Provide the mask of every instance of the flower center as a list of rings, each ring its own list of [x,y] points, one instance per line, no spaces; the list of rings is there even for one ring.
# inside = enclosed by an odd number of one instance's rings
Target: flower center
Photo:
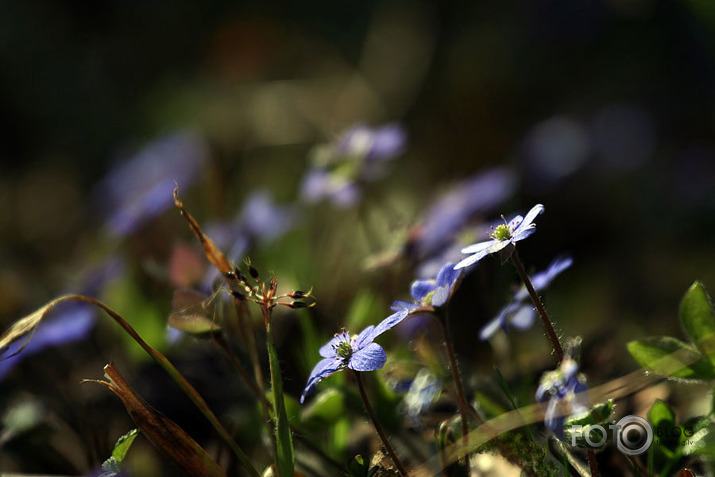
[[[344,359],[349,359],[352,354],[353,350],[350,342],[342,341],[335,347],[335,351],[338,356]]]
[[[502,224],[497,226],[491,236],[496,240],[503,241],[507,240],[511,238],[511,231],[507,225],[508,224]]]

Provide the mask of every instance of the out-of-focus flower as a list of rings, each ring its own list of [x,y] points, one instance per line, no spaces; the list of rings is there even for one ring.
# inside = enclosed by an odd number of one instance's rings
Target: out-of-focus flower
[[[656,148],[657,137],[651,117],[644,111],[634,106],[625,104],[612,104],[600,111],[594,119],[592,125],[592,134],[596,157],[599,165],[614,172],[628,172],[636,169],[652,158]]]
[[[535,319],[536,313],[530,301],[530,297],[525,286],[522,284],[509,303],[503,308],[499,312],[496,317],[482,328],[479,335],[481,340],[489,339],[500,328],[506,330],[511,327],[521,330],[531,327]],[[557,275],[571,266],[573,262],[572,257],[559,257],[553,261],[544,271],[537,273],[530,277],[533,286],[535,291],[539,292],[545,289]]]
[[[276,239],[291,229],[296,221],[296,213],[294,207],[290,205],[279,205],[275,203],[270,193],[266,190],[258,190],[251,193],[246,199],[243,206],[233,219],[227,221],[208,224],[204,229],[207,236],[211,238],[219,249],[228,250],[227,254],[230,259],[236,260],[246,253],[249,249],[257,244],[268,243]],[[210,267],[204,281],[205,289],[210,289],[214,279],[218,276],[218,272],[214,267]]]
[[[339,207],[348,207],[354,205],[360,198],[360,183],[376,181],[384,175],[386,162],[394,158],[404,150],[406,142],[406,134],[403,128],[396,124],[389,124],[379,128],[372,128],[361,124],[353,127],[344,133],[331,143],[317,146],[311,153],[311,166],[302,183],[301,196],[311,203],[327,198]]]
[[[301,404],[305,399],[314,389],[318,382],[334,373],[347,367],[355,371],[373,371],[379,369],[385,364],[387,357],[383,348],[374,341],[378,336],[398,324],[407,314],[395,313],[384,320],[376,326],[370,326],[365,329],[357,336],[353,337],[344,329],[333,337],[328,343],[320,348],[319,353],[324,359],[318,362],[311,373],[300,399]]]
[[[535,225],[533,222],[537,215],[541,214],[544,209],[543,205],[537,204],[527,213],[526,217],[517,216],[509,222],[500,225],[496,227],[491,235],[491,240],[486,241],[474,244],[462,249],[462,253],[473,255],[464,259],[455,266],[455,270],[467,267],[477,262],[487,255],[493,253],[499,252],[509,246],[528,237],[535,232]]]
[[[207,147],[202,138],[193,133],[184,132],[162,138],[148,145],[133,157],[111,169],[97,187],[95,193],[98,203],[107,217],[106,227],[113,235],[126,236],[131,234],[147,221],[159,215],[173,205],[173,190],[176,183],[185,188],[196,180],[208,154]]]
[[[56,309],[51,312],[36,329],[27,343],[23,340],[18,340],[10,345],[5,353],[8,358],[0,359],[0,381],[23,359],[50,347],[77,342],[86,338],[95,324],[97,310],[93,305],[84,302],[72,301],[58,304]],[[84,277],[83,284],[80,288],[80,294],[91,296],[98,295],[107,283],[123,272],[123,263],[113,259],[99,266]]]
[[[537,124],[526,136],[523,146],[523,154],[528,175],[527,179],[534,179],[534,185],[539,186],[550,185],[566,177],[575,172],[585,165],[591,154],[592,146],[588,132],[585,126],[579,122],[566,116],[555,116]]]
[[[418,424],[419,416],[424,413],[437,396],[442,392],[442,384],[441,380],[426,368],[422,368],[413,379],[407,392],[403,399],[403,408],[406,415],[411,422]]]
[[[428,256],[448,246],[454,239],[455,234],[463,227],[476,215],[489,212],[513,193],[516,181],[512,172],[506,169],[496,168],[475,175],[453,187],[451,191],[433,203],[424,215],[424,218],[413,235],[410,245],[418,256]]]
[[[544,402],[548,400],[548,404],[545,414],[545,426],[559,437],[563,436],[563,422],[567,417],[581,414],[588,411],[588,404],[584,393],[587,389],[584,376],[578,372],[578,364],[572,357],[565,357],[556,370],[545,373],[542,377],[535,396],[537,401]]]

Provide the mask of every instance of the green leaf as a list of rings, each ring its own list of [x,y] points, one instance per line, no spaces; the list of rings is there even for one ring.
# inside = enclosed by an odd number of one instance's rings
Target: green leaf
[[[673,458],[677,449],[682,431],[675,423],[675,412],[663,401],[656,399],[648,413],[648,419],[652,426],[655,437],[658,441],[659,450],[663,452],[669,459]]]
[[[124,459],[128,451],[140,431],[137,429],[133,429],[118,439],[112,452],[111,456],[121,463]]]
[[[710,363],[715,365],[715,317],[710,298],[704,286],[701,282],[696,281],[689,289],[686,293],[680,305],[680,319],[686,332],[693,342],[704,355],[709,359]]]
[[[121,474],[121,465],[128,451],[139,432],[139,429],[133,429],[126,434],[120,437],[115,444],[114,448],[110,457],[102,463],[100,477],[115,477]]]
[[[276,441],[276,449],[278,473],[280,477],[293,477],[294,473],[294,456],[292,439],[290,426],[285,407],[284,401],[281,372],[277,353],[273,341],[270,324],[266,327],[267,333],[267,347],[269,358],[269,362],[271,381],[271,387],[274,399],[274,403],[275,413],[274,422]]]
[[[345,406],[343,393],[334,388],[330,388],[321,392],[314,397],[308,406],[304,407],[302,411],[302,420],[305,425],[313,427],[329,426],[345,414]]]
[[[679,378],[708,380],[715,377],[715,371],[711,363],[706,359],[692,346],[672,337],[664,336],[660,337],[648,337],[627,343],[627,349],[636,361],[643,367],[651,371],[668,376]]]
[[[666,403],[657,398],[648,413],[648,419],[654,427],[663,426],[673,426],[675,423],[675,412]]]

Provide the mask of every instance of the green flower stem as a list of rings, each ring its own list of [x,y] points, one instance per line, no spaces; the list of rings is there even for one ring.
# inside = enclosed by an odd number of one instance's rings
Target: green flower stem
[[[276,452],[278,473],[280,477],[293,477],[294,473],[295,458],[290,426],[286,412],[283,394],[283,387],[280,367],[271,329],[271,321],[270,310],[265,306],[261,307],[266,327],[266,343],[269,361],[271,385],[274,402],[274,419]]]
[[[388,453],[399,472],[404,477],[409,477],[409,474],[404,466],[397,456],[381,426],[378,421],[374,412],[368,400],[360,372],[354,371],[360,394],[367,412],[374,426]]]
[[[542,302],[534,288],[515,249],[511,255],[511,260],[522,280],[538,312],[553,348],[556,353],[559,363],[563,360],[564,354],[563,349],[560,343],[557,335]]]

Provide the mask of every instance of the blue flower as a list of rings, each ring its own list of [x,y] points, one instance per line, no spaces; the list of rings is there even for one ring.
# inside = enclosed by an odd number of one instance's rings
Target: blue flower
[[[320,348],[319,353],[324,359],[318,362],[311,373],[300,399],[301,405],[307,396],[312,392],[319,381],[345,368],[351,369],[355,371],[372,371],[382,368],[387,358],[385,351],[379,344],[373,342],[375,338],[396,325],[406,317],[406,313],[395,313],[384,320],[376,326],[371,325],[365,329],[356,337],[351,337],[349,332],[344,329],[338,333],[326,344]]]
[[[510,303],[500,310],[496,317],[482,328],[479,335],[481,340],[489,339],[500,328],[506,330],[511,327],[521,330],[529,328],[533,323],[536,313],[530,301],[530,297],[524,285],[522,285],[513,297]],[[573,262],[572,257],[559,257],[553,261],[546,270],[535,274],[530,278],[535,291],[539,292],[545,289],[558,274],[570,267]]]
[[[363,158],[367,161],[374,161],[389,160],[400,154],[404,149],[406,141],[406,132],[400,125],[392,123],[378,128],[371,128],[363,124],[355,125],[338,138],[335,146],[340,153],[346,156]]]
[[[477,243],[462,249],[462,253],[473,255],[464,259],[455,266],[455,270],[467,267],[477,262],[489,254],[498,252],[511,245],[528,237],[535,232],[535,225],[533,222],[537,215],[541,214],[544,209],[544,205],[538,204],[527,213],[526,217],[517,216],[509,222],[500,225],[496,227],[491,235],[491,239],[487,241]]]
[[[112,235],[125,236],[130,235],[146,222],[173,206],[173,190],[177,181],[184,188],[196,179],[207,156],[207,147],[202,138],[190,133],[181,133],[165,137],[148,145],[135,156],[111,169],[99,184],[95,191],[99,203],[108,217],[106,225]]]
[[[505,200],[513,192],[516,180],[513,173],[507,169],[495,168],[477,174],[457,184],[447,193],[435,201],[426,212],[412,239],[412,246],[419,257],[429,256],[440,252],[452,242],[456,233],[471,219],[476,215],[488,212]]]
[[[419,426],[419,416],[425,412],[433,401],[441,392],[443,388],[441,380],[426,368],[421,368],[411,383],[409,389],[403,399],[403,409],[408,418],[414,425]]]
[[[360,123],[348,130],[331,143],[318,145],[311,152],[311,168],[306,174],[301,187],[301,196],[310,202],[314,202],[327,198],[340,207],[350,207],[357,203],[361,195],[360,184],[377,180],[384,175],[386,162],[394,158],[404,150],[406,139],[406,134],[403,128],[396,124],[389,124],[379,128],[371,128]]]
[[[234,218],[226,221],[211,223],[204,228],[206,235],[212,239],[218,248],[227,251],[227,256],[233,260],[237,260],[256,244],[264,244],[276,239],[291,229],[296,221],[296,211],[292,205],[279,205],[275,203],[271,194],[265,190],[258,190],[251,193],[245,200],[241,209]],[[202,288],[208,292],[219,274],[215,267],[210,267],[206,273],[202,283]]]
[[[444,306],[452,294],[454,285],[461,275],[461,270],[455,270],[453,263],[447,263],[441,269],[435,279],[421,280],[417,280],[412,283],[410,290],[413,302],[408,302],[399,300],[394,302],[391,307],[393,311],[408,314],[416,310],[431,307],[435,308]]]
[[[556,370],[545,373],[542,377],[535,396],[537,401],[544,402],[548,400],[548,404],[545,413],[545,426],[559,437],[563,437],[563,422],[567,417],[581,414],[588,411],[588,405],[586,399],[586,390],[585,377],[578,372],[578,364],[572,357],[565,357]]]

